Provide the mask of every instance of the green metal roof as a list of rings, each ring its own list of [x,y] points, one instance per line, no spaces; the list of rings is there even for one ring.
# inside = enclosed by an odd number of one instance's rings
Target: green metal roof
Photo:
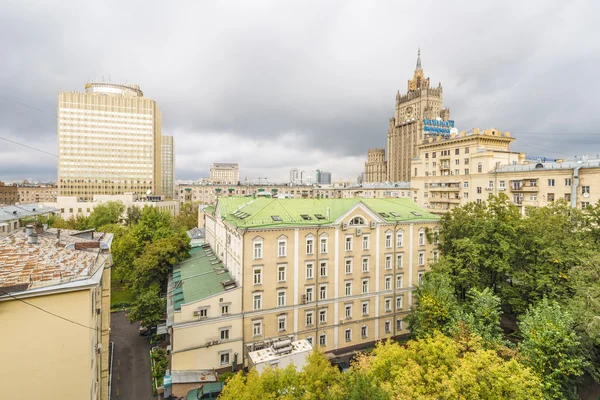
[[[175,287],[172,294],[173,298],[174,310],[181,310],[181,305],[209,297],[225,291],[224,286],[220,283],[228,281],[233,279],[229,272],[223,272],[223,263],[213,254],[206,254],[210,249],[205,249],[201,247],[192,249],[190,253],[191,257],[176,265],[173,270],[173,280]]]
[[[235,197],[219,198],[218,207],[220,217],[234,226],[242,228],[274,227],[281,226],[300,226],[326,224],[332,223],[360,203],[375,213],[386,222],[437,221],[439,217],[420,208],[413,200],[406,198],[372,199],[355,198],[351,199],[282,199]]]

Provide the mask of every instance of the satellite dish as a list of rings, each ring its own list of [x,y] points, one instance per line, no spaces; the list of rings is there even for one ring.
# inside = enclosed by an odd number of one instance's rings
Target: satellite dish
[[[151,194],[151,190],[149,190],[151,189],[147,190],[146,194],[149,195]]]

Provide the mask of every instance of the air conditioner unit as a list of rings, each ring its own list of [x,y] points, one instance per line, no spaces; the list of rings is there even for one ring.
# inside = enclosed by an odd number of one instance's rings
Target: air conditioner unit
[[[358,236],[362,235],[362,229],[360,228],[356,228],[356,236]]]
[[[370,228],[373,229],[377,228],[376,227],[376,222],[374,221],[373,220],[370,224]]]
[[[348,224],[346,223],[342,223],[342,230],[346,230],[348,226]]]
[[[200,312],[201,311],[197,310],[193,312],[194,317],[195,316],[199,316],[200,314]]]
[[[219,302],[222,303],[224,300],[224,298],[219,298]]]
[[[99,355],[102,351],[102,343],[98,343],[97,346],[97,353],[99,353]]]

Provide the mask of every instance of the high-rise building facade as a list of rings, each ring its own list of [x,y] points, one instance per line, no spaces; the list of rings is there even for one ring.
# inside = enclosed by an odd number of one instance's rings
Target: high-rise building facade
[[[385,149],[381,148],[372,148],[368,150],[368,158],[366,163],[365,161],[364,182],[367,183],[376,183],[385,182],[387,179],[387,164],[385,160]]]
[[[388,158],[387,167],[387,180],[395,182],[402,181],[410,181],[411,175],[411,159],[417,155],[417,145],[421,143],[429,132],[441,132],[449,131],[453,124],[449,119],[450,115],[450,110],[442,107],[443,93],[441,83],[435,88],[430,86],[430,79],[425,77],[421,62],[419,49],[416,67],[412,80],[408,80],[407,93],[402,95],[398,90],[395,106],[395,115],[390,119],[387,137]]]
[[[318,170],[316,171],[317,177],[317,182],[315,183],[322,184],[331,184],[331,172],[321,171],[323,170]]]
[[[94,194],[121,194],[126,192],[143,193],[150,191],[154,194],[161,194],[161,133],[162,119],[160,109],[155,101],[144,96],[138,85],[129,85],[95,82],[86,84],[84,92],[58,92],[57,124],[59,153],[58,170],[58,181],[59,195],[76,197],[91,200]]]
[[[214,183],[232,183],[237,184],[239,181],[239,165],[236,163],[214,163],[210,169],[210,181]]]
[[[167,136],[163,135],[161,143],[161,176],[162,194],[167,198],[173,198],[174,194],[175,170],[175,149],[174,138],[171,136]]]

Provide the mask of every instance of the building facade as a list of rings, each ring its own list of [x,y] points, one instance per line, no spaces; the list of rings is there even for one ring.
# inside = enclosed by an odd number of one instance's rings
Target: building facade
[[[181,313],[179,317],[175,314],[173,324],[188,330],[179,340],[177,330],[173,328],[173,366],[184,357],[188,362],[179,365],[197,373],[215,368],[229,369],[246,363],[248,354],[279,340],[304,340],[328,353],[338,355],[369,346],[378,340],[408,333],[404,320],[412,303],[412,291],[422,278],[430,263],[438,257],[437,243],[438,217],[422,210],[409,199],[281,199],[232,197],[221,198],[213,212],[205,215],[206,238],[210,246],[199,252],[205,261],[192,262],[199,270],[201,262],[207,263],[207,277],[205,289],[194,291],[189,283],[181,285],[184,293],[187,285],[194,297],[187,301],[185,292],[180,298],[174,291],[172,302],[181,301]],[[193,270],[174,274],[173,281],[202,273]]]
[[[322,170],[318,170],[316,171],[317,179],[316,183],[320,185],[322,184],[327,185],[331,184],[332,182],[331,172],[321,171]]]
[[[0,206],[11,205],[19,202],[19,194],[17,186],[13,185],[7,185],[3,182],[0,181]]]
[[[407,93],[402,95],[398,92],[396,97],[395,114],[390,120],[387,136],[387,148],[388,152],[387,169],[387,181],[411,181],[411,159],[417,155],[417,145],[423,141],[430,130],[428,121],[435,121],[441,126],[449,127],[450,110],[443,107],[443,90],[440,82],[437,87],[430,87],[430,79],[425,77],[421,64],[420,51],[419,52],[416,67],[412,80],[408,80]]]
[[[489,178],[495,169],[506,166],[522,163],[526,159],[524,154],[510,151],[510,145],[515,139],[507,132],[502,132],[496,129],[481,130],[477,128],[469,132],[452,133],[448,136],[438,136],[428,139],[418,147],[419,153],[412,161],[413,173],[411,184],[417,191],[417,203],[422,207],[434,213],[441,213],[472,201],[480,202],[486,200],[491,192],[488,185]]]
[[[58,187],[55,185],[18,185],[19,203],[37,203],[52,202],[56,201],[58,194]]]
[[[27,227],[27,233],[21,229],[0,240],[0,324],[11,329],[0,329],[0,350],[3,362],[0,366],[0,379],[3,383],[3,397],[18,399],[38,398],[43,391],[43,397],[100,400],[108,400],[110,307],[110,254],[111,234],[51,230],[42,232]]]
[[[161,194],[161,133],[162,119],[160,109],[155,101],[145,97],[138,85],[127,85],[94,82],[86,84],[84,92],[58,92],[57,122],[59,155],[58,168],[58,187],[60,196],[74,196],[89,200],[96,194],[121,194],[126,192],[145,193],[149,190],[154,194]]]
[[[161,141],[161,180],[162,194],[165,198],[170,199],[174,198],[175,170],[175,150],[174,137],[163,135]]]
[[[387,164],[385,160],[385,149],[381,148],[372,148],[368,150],[368,158],[366,163],[365,161],[364,183],[378,183],[387,181]]]
[[[179,184],[175,199],[181,202],[199,202],[203,204],[210,204],[214,205],[219,198],[239,196],[282,196],[296,198],[313,198],[315,187],[306,185],[297,185],[299,186],[285,184],[273,185],[261,185],[251,184],[232,185],[204,183],[196,184]]]
[[[213,163],[210,169],[210,180],[212,183],[231,184],[236,184],[240,182],[239,175],[239,165],[236,163]]]
[[[43,204],[36,203],[34,204],[23,204],[8,206],[0,206],[0,237],[5,236],[10,233],[18,230],[23,227],[24,221],[31,220],[36,220],[40,217],[47,217],[59,214],[59,210],[55,208],[46,206]]]

